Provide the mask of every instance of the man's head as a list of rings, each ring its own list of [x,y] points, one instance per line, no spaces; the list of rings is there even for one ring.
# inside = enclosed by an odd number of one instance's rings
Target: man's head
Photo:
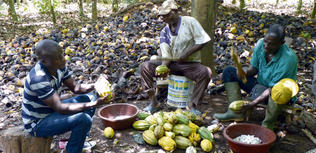
[[[177,4],[174,0],[168,0],[164,1],[162,5],[159,9],[159,16],[161,16],[163,21],[169,24],[171,24],[177,19],[179,15],[178,14],[178,8],[179,8]]]
[[[35,48],[35,52],[39,60],[49,69],[54,70],[64,68],[66,63],[64,57],[62,48],[54,41],[45,39],[46,40],[43,40],[39,41]]]
[[[285,33],[284,29],[281,25],[277,24],[274,24],[270,26],[268,31],[264,38],[264,48],[266,53],[269,54],[276,54],[279,49],[283,44],[284,43]]]

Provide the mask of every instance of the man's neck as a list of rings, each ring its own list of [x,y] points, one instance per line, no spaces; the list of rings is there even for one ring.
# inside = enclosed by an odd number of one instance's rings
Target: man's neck
[[[178,16],[174,21],[174,22],[169,25],[170,26],[170,30],[174,33],[175,33],[178,26],[179,18]]]

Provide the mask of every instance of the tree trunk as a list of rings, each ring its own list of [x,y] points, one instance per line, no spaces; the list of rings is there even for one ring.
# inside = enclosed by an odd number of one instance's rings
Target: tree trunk
[[[112,12],[117,12],[118,10],[118,0],[112,0]]]
[[[8,0],[9,6],[8,12],[12,18],[13,20],[14,21],[18,21],[18,18],[15,10],[14,1],[12,0]]]
[[[299,14],[301,14],[302,0],[300,0],[298,1],[297,12]]]
[[[92,7],[92,19],[95,20],[97,19],[97,0],[93,0]]]
[[[21,126],[17,126],[19,127],[13,127],[3,131],[1,131],[0,136],[0,145],[4,153],[50,153],[51,141],[52,143],[52,137],[48,138],[33,137],[28,133],[23,131],[25,127]]]
[[[240,7],[239,5],[240,9],[246,8],[245,7],[245,1],[244,0],[240,0]]]
[[[276,2],[275,6],[277,6],[279,2],[279,0],[276,0]]]
[[[202,64],[203,64],[210,67],[212,71],[213,76],[217,75],[216,74],[216,73],[213,60],[213,53],[214,35],[215,31],[216,11],[216,0],[211,0],[213,1],[207,0],[192,0],[192,11],[191,15],[197,19],[200,23],[204,29],[209,35],[211,37],[211,41],[208,43],[206,45],[201,51]]]
[[[51,16],[54,26],[56,26],[56,18],[54,10],[54,7],[53,0],[48,0],[48,2],[50,9]]]
[[[80,12],[80,16],[83,17],[84,16],[83,5],[83,0],[78,0],[78,4]]]
[[[311,130],[312,133],[316,134],[316,114],[311,113],[306,111],[304,111],[302,112],[302,116],[301,116],[303,121],[304,121],[307,128]]]
[[[314,5],[312,13],[311,12],[311,17],[312,19],[315,18],[316,10],[316,0],[314,0]]]

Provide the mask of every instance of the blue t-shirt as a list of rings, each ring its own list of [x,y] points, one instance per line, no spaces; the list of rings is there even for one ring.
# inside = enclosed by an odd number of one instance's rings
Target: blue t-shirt
[[[257,77],[258,83],[263,85],[267,87],[272,87],[283,78],[290,78],[294,80],[296,80],[298,60],[296,54],[285,44],[282,45],[279,50],[268,64],[266,61],[263,43],[263,39],[260,39],[257,43],[254,49],[251,61],[250,63],[252,67],[256,68],[258,71],[258,75]]]
[[[57,78],[49,74],[47,68],[39,61],[31,70],[27,76],[25,80],[23,97],[22,104],[22,118],[26,132],[31,132],[38,122],[42,119],[54,112],[55,111],[42,101],[52,96],[56,91],[59,95],[61,92],[61,86],[63,81],[71,77],[71,73],[69,72],[67,68],[57,70]]]

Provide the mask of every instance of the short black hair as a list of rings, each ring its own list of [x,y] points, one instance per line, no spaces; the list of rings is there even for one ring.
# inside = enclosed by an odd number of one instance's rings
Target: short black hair
[[[39,59],[47,57],[51,57],[51,56],[56,54],[56,52],[59,48],[60,47],[58,43],[52,40],[46,39],[39,41],[35,48],[35,53],[38,57]]]
[[[285,32],[284,27],[279,24],[274,24],[270,26],[267,32],[267,36],[269,34],[274,34],[276,38],[280,40],[282,42],[284,41],[285,37]]]

